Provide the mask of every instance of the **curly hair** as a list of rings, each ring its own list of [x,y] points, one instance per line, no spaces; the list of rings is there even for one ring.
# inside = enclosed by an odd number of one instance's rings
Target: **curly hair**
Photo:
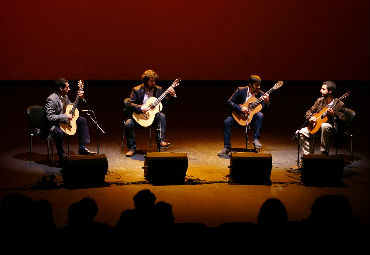
[[[152,78],[156,81],[157,79],[158,81],[159,76],[155,71],[151,70],[146,70],[142,75],[141,77],[143,82],[145,83]]]

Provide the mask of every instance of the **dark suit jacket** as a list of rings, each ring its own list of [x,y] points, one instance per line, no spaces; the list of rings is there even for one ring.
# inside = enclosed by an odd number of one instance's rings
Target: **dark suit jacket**
[[[142,112],[141,107],[143,103],[145,91],[144,88],[144,83],[133,88],[131,92],[130,97],[125,99],[124,102],[125,106],[129,111],[129,115],[133,112],[141,113]],[[153,96],[157,98],[159,98],[163,93],[163,88],[159,86],[155,86],[153,89]],[[171,96],[167,95],[161,102],[162,104],[167,105],[170,100]]]
[[[339,126],[343,123],[345,123],[346,120],[345,107],[344,103],[336,98],[335,100],[336,104],[333,108],[334,113],[336,114],[335,120],[332,116],[328,115],[328,123],[332,124],[337,131]],[[325,107],[327,107],[327,105],[326,101],[324,97],[319,97],[316,101],[312,107],[306,112],[306,119],[308,119],[312,116],[319,112]]]
[[[231,106],[232,110],[233,110],[240,113],[242,108],[240,105],[244,103],[246,99],[247,95],[248,88],[247,86],[245,87],[238,87],[236,91],[233,94],[228,100],[228,105]],[[265,104],[265,103],[263,100],[261,104],[262,106],[262,110],[260,111],[265,111],[269,106],[269,104]],[[256,95],[256,99],[257,98],[261,97],[264,93],[263,91],[259,91]]]

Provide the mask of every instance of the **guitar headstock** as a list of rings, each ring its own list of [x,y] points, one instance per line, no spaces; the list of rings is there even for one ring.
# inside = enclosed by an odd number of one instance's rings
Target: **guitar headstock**
[[[283,84],[283,81],[279,81],[273,86],[273,90],[274,88],[275,90],[280,88]]]
[[[345,99],[349,96],[350,92],[351,91],[347,91],[346,93],[339,98],[339,100],[341,100]]]
[[[79,90],[83,90],[84,85],[84,81],[83,80],[79,80],[78,82],[78,86]]]
[[[178,78],[172,83],[171,87],[174,88],[178,86],[180,84],[181,80],[182,79]]]

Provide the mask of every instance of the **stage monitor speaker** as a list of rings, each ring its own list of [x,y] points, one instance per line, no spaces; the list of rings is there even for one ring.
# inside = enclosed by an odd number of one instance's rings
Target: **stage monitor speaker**
[[[303,182],[307,184],[332,183],[340,182],[343,176],[344,161],[342,156],[334,155],[310,154],[303,156],[303,161],[302,178]]]
[[[272,154],[268,153],[242,152],[232,153],[230,160],[230,177],[232,180],[241,184],[271,184],[270,178],[272,166]]]
[[[160,152],[148,152],[145,157],[144,166],[144,176],[146,180],[150,183],[154,185],[170,185],[172,184],[177,185],[184,184],[186,173],[188,166],[188,160],[187,153]]]
[[[62,171],[63,183],[67,186],[99,186],[103,185],[105,177],[107,173],[108,169],[108,163],[107,158],[105,154],[93,154],[91,155],[72,155],[66,159],[63,165]]]

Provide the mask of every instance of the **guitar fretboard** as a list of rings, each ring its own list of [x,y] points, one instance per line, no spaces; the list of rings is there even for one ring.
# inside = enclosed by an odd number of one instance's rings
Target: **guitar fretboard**
[[[70,112],[70,114],[74,115],[76,109],[79,101],[80,99],[80,97],[78,95],[79,92],[83,90],[82,86],[81,88],[82,85],[79,85],[79,89],[77,93],[76,99]]]
[[[157,99],[153,104],[152,102],[153,108],[157,106],[167,95],[169,92],[169,88],[158,98]]]
[[[327,110],[325,110],[325,111],[321,116],[322,119],[326,117],[327,113],[328,110],[334,108],[337,103],[342,100],[346,98],[349,94],[349,92],[347,92],[338,99],[334,101],[334,102],[330,107],[329,105]]]
[[[265,95],[269,95],[275,90],[273,86],[272,88],[265,93],[263,95],[250,105],[250,108],[251,110],[258,106],[258,105],[262,103],[263,99],[263,98]]]

